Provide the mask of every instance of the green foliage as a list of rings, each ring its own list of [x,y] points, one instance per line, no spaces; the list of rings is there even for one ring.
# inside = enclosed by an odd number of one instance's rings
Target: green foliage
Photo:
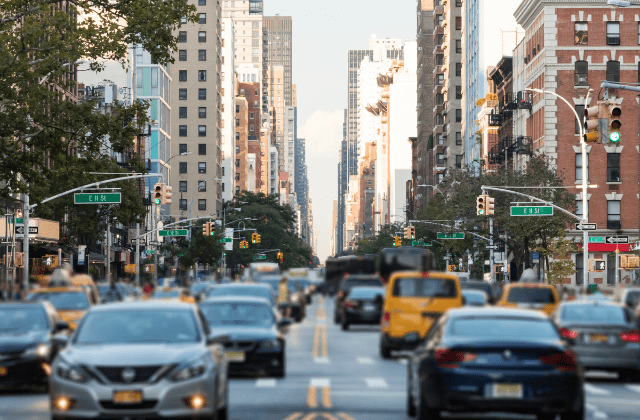
[[[197,263],[210,265],[215,270],[220,264],[220,260],[223,250],[223,244],[219,242],[222,235],[221,230],[216,230],[216,236],[208,236],[202,235],[202,227],[203,221],[196,226],[192,228],[192,235],[191,240],[182,239],[178,239],[175,246],[169,243],[165,244],[161,247],[161,251],[169,251],[174,257],[178,258],[179,265],[182,270],[187,270],[192,267]]]
[[[557,238],[552,241],[547,248],[538,247],[538,251],[547,259],[547,279],[550,284],[559,284],[563,283],[565,279],[576,273],[575,264],[569,255],[579,251],[578,247],[564,237],[564,231],[560,231]]]
[[[105,59],[126,64],[128,44],[140,45],[150,52],[154,61],[163,64],[172,62],[171,51],[176,50],[177,38],[173,33],[185,15],[190,22],[197,21],[196,7],[183,0],[77,0],[66,2],[54,0],[4,0],[0,9],[0,149],[3,163],[0,167],[0,196],[6,197],[22,192],[30,192],[45,179],[59,178],[59,171],[66,166],[66,157],[80,152],[87,161],[100,160],[108,135],[111,149],[120,153],[133,144],[133,140],[147,121],[145,101],[127,106],[115,103],[112,114],[104,115],[94,112],[95,104],[90,101],[80,104],[63,100],[65,91],[76,91],[74,64],[82,60],[90,60],[92,70],[102,70]]]

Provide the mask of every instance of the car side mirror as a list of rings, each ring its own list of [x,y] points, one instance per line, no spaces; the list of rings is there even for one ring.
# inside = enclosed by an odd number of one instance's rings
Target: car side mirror
[[[291,325],[292,323],[292,319],[290,318],[281,318],[277,323],[277,327],[280,329],[285,328]]]
[[[70,325],[66,322],[59,322],[55,324],[54,333],[56,333],[70,329]]]
[[[228,335],[212,335],[207,338],[206,343],[208,345],[214,345],[218,344],[223,345],[230,343],[231,339],[232,338]]]
[[[70,338],[68,335],[64,334],[60,333],[62,334],[57,334],[53,335],[52,340],[52,344],[54,348],[59,349],[64,348],[68,343]]]
[[[467,300],[465,296],[462,296],[462,302],[463,306],[466,306],[467,304]]]

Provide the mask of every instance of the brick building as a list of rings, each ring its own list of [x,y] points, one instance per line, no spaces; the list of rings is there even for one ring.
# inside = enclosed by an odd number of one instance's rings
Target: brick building
[[[583,115],[585,106],[595,106],[604,96],[599,84],[605,80],[626,83],[638,83],[639,8],[616,8],[607,6],[606,0],[524,0],[515,12],[515,17],[525,31],[525,37],[514,53],[514,91],[523,88],[536,88],[554,92],[567,99],[579,114]],[[597,230],[589,235],[593,237],[628,235],[630,243],[638,240],[638,129],[637,97],[635,92],[609,89],[609,99],[622,107],[621,141],[617,144],[607,143],[589,143],[587,170],[583,171],[581,161],[579,128],[571,108],[553,95],[533,95],[531,112],[523,114],[526,135],[531,137],[534,152],[543,152],[565,177],[565,185],[576,193],[576,213],[582,214],[582,197],[579,187],[583,174],[587,172],[589,184],[598,186],[589,190],[588,218],[590,223],[597,223]],[[607,271],[599,273],[590,273],[589,282],[612,285],[616,282],[615,257],[616,245],[591,243],[588,257],[607,260]],[[582,254],[574,255],[578,273],[565,281],[572,284],[582,284]],[[581,244],[581,232],[569,229],[568,236]],[[628,283],[633,273],[621,270],[620,278],[623,283]],[[617,247],[622,252],[629,251],[629,245],[623,244]],[[594,89],[586,102],[588,89]]]
[[[247,189],[248,158],[248,116],[249,116],[247,103],[247,99],[238,92],[236,99],[236,112],[235,155],[236,159],[235,168],[235,189],[234,193],[236,194]]]

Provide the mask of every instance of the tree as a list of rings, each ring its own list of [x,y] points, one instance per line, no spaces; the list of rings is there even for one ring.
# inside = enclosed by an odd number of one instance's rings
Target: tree
[[[560,231],[557,238],[551,241],[547,248],[539,247],[538,249],[547,262],[547,281],[551,284],[561,284],[569,277],[576,273],[575,263],[571,259],[570,254],[578,252],[578,247],[570,241],[565,238],[564,231]]]
[[[171,51],[176,50],[177,40],[174,30],[180,26],[183,17],[192,22],[197,22],[196,8],[183,0],[4,0],[0,9],[0,153],[3,163],[0,167],[0,196],[9,197],[19,193],[31,193],[43,179],[56,179],[67,156],[80,154],[89,161],[101,159],[105,147],[119,153],[131,146],[135,137],[147,121],[145,101],[127,105],[115,103],[112,113],[105,115],[94,112],[94,103],[90,101],[82,103],[64,100],[66,92],[76,92],[75,64],[82,60],[89,60],[93,71],[102,71],[105,59],[126,65],[128,45],[140,45],[150,53],[155,63],[166,64],[172,62]]]
[[[212,236],[206,236],[202,234],[202,222],[200,224],[192,228],[192,235],[190,240],[184,239],[178,239],[176,245],[169,243],[162,246],[161,250],[170,252],[173,256],[178,258],[180,268],[185,271],[197,264],[207,264],[213,269],[217,269],[220,264],[220,260],[224,247],[219,241],[222,235],[220,230],[216,230],[216,234]]]

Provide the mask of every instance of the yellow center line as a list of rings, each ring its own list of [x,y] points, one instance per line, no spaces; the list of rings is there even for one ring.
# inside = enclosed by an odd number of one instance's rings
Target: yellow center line
[[[296,420],[300,417],[301,417],[303,413],[299,412],[297,412],[290,415],[284,419],[282,420]]]
[[[322,340],[323,344],[322,349],[322,356],[325,358],[329,357],[328,356],[328,347],[327,334],[327,330],[326,325],[322,325]]]
[[[317,408],[317,396],[316,387],[311,385],[310,385],[308,390],[307,403],[308,407],[313,408]]]
[[[330,420],[339,420],[339,419],[328,413],[322,413],[322,415],[325,419]]]
[[[300,420],[312,420],[316,418],[318,414],[316,413],[309,413],[304,417]]]
[[[332,408],[331,398],[330,393],[330,387],[325,385],[322,389],[322,403],[324,408]]]
[[[354,420],[356,419],[350,416],[345,413],[338,413],[338,415],[341,419],[346,420]]]
[[[313,342],[312,357],[317,358],[318,356],[318,351],[320,335],[320,325],[316,325]]]

